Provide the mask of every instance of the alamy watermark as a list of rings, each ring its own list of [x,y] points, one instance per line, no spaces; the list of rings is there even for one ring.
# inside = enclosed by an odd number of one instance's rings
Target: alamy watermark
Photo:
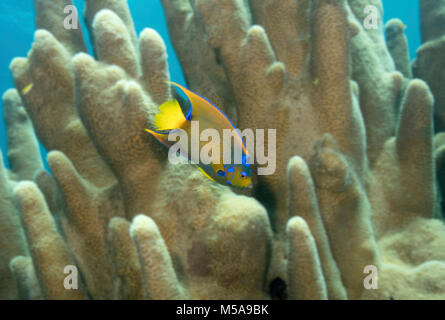
[[[374,265],[366,265],[364,269],[363,273],[368,275],[364,278],[363,282],[364,288],[369,290],[372,289],[378,289],[378,270],[376,266]]]
[[[64,18],[64,28],[68,30],[74,29],[78,29],[79,28],[78,21],[79,21],[78,16],[78,12],[77,8],[73,5],[66,5],[64,9],[64,13],[68,15]]]
[[[374,29],[378,29],[379,10],[376,6],[372,5],[366,5],[364,9],[364,13],[367,14],[367,15],[363,22],[364,28],[368,30]]]
[[[362,273],[367,274],[363,281],[364,288],[370,290],[374,290],[378,289],[378,268],[374,265],[366,265]],[[78,290],[78,270],[76,266],[72,265],[66,265],[64,268],[64,273],[68,275],[64,279],[63,285],[66,290]]]
[[[366,5],[364,8],[364,13],[367,14],[363,22],[364,28],[368,30],[374,29],[378,29],[379,9],[374,5]],[[68,30],[77,29],[79,28],[78,9],[73,5],[68,5],[64,7],[64,13],[68,15],[64,18],[64,28]]]
[[[255,163],[264,167],[258,167],[257,175],[270,175],[274,173],[276,169],[276,129],[267,129],[267,154],[265,151],[265,129],[246,129],[241,131],[237,129],[224,129],[220,130],[209,128],[205,129],[200,132],[199,125],[199,121],[191,120],[190,138],[187,131],[180,129],[172,130],[168,135],[168,141],[175,142],[169,149],[168,156],[170,163],[175,164],[181,163],[202,164],[206,165],[211,164],[251,164]],[[243,159],[243,141],[245,141],[245,148],[248,155],[247,159]]]
[[[66,265],[64,268],[64,273],[69,275],[64,278],[64,288],[67,290],[77,290],[78,288],[78,270],[76,266],[72,265]]]

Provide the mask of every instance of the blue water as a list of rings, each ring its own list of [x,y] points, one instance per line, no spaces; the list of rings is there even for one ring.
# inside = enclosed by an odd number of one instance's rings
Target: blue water
[[[14,57],[26,56],[32,44],[35,27],[34,21],[33,0],[1,0],[0,6],[0,41],[3,45],[0,54],[0,95],[13,86],[13,82],[9,69],[9,64]],[[179,63],[171,45],[160,0],[128,0],[137,33],[141,32],[146,26],[157,30],[166,42],[169,59],[169,65],[172,79],[177,82],[184,83]],[[420,44],[420,38],[418,8],[418,0],[383,0],[385,22],[392,18],[399,18],[409,27],[405,30],[409,40],[410,57],[413,59]],[[0,109],[0,146],[6,167],[10,167],[7,157],[6,134],[3,118],[3,105]],[[84,7],[82,0],[73,0],[81,15]],[[81,21],[85,39],[89,40],[83,21]],[[47,153],[42,149],[42,153],[45,158]]]

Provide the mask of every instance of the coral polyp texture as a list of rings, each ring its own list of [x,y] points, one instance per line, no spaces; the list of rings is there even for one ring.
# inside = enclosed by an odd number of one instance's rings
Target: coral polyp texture
[[[166,150],[143,129],[152,128],[157,107],[172,96],[165,43],[155,30],[145,29],[137,36],[126,0],[86,0],[85,18],[95,54],[88,55],[82,32],[60,27],[68,0],[35,0],[37,32],[27,58],[15,58],[10,65],[16,89],[8,90],[3,97],[8,138],[10,169],[0,168],[0,299],[445,299],[445,228],[442,215],[442,176],[445,171],[445,135],[434,131],[434,124],[444,119],[443,24],[445,1],[421,0],[422,35],[424,42],[411,69],[403,23],[399,19],[388,22],[385,35],[381,18],[383,9],[380,0],[162,0],[170,34],[189,88],[219,105],[240,129],[276,129],[276,172],[271,175],[255,176],[253,190],[243,191],[212,183],[191,165],[169,163]],[[78,273],[78,290],[65,289],[65,266],[76,266]],[[366,5],[376,6],[379,16],[376,29],[364,27]],[[50,152],[47,159],[52,174],[44,170],[39,152],[38,139]],[[369,270],[374,270],[379,277],[369,280]]]

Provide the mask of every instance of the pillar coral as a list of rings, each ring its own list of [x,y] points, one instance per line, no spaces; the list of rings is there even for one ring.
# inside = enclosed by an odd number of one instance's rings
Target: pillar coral
[[[445,233],[436,181],[436,164],[440,158],[443,135],[433,136],[434,97],[425,81],[412,78],[406,63],[407,47],[399,21],[387,25],[387,45],[380,18],[377,31],[363,28],[364,6],[372,4],[382,13],[381,1],[375,0],[224,0],[162,0],[170,34],[189,88],[205,96],[222,108],[240,129],[277,129],[275,174],[255,177],[253,191],[240,191],[212,183],[191,166],[169,164],[164,148],[143,130],[151,127],[158,105],[171,97],[165,42],[155,30],[147,29],[136,35],[126,0],[86,0],[86,20],[94,48],[94,58],[87,53],[82,33],[58,28],[56,21],[63,17],[59,9],[72,1],[35,0],[37,29],[29,56],[12,60],[11,69],[17,89],[4,95],[8,131],[11,171],[0,170],[0,226],[10,241],[0,245],[0,274],[9,280],[0,297],[38,299],[268,299],[277,297],[295,299],[374,299],[445,298]],[[68,291],[61,287],[64,265],[76,265],[80,273],[79,291]],[[364,267],[371,265],[378,267],[378,290],[364,289]],[[53,176],[43,171],[34,133],[49,151],[48,160]],[[285,283],[277,289],[273,284]]]

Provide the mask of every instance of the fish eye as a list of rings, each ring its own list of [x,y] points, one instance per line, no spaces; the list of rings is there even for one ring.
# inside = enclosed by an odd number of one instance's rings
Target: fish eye
[[[248,175],[244,172],[241,172],[240,175],[241,178],[244,178]]]
[[[222,170],[218,170],[217,173],[217,175],[221,177],[225,177],[226,175],[226,173]]]

